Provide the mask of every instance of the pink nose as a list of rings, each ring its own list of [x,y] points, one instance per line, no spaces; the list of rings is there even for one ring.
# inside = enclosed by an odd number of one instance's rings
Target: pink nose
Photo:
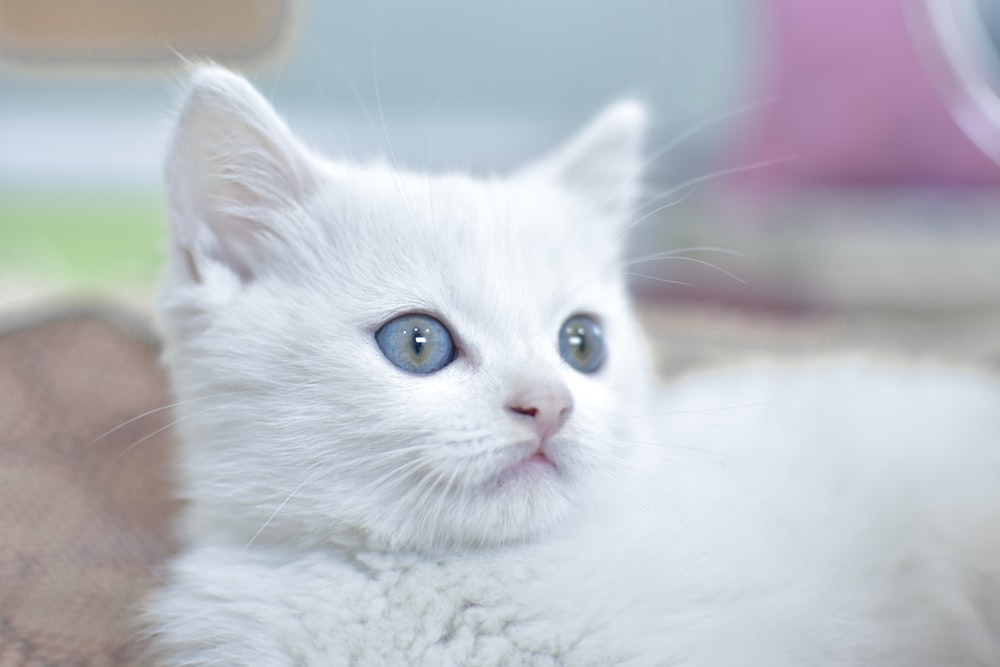
[[[540,442],[544,443],[561,428],[572,411],[573,407],[572,397],[564,387],[542,389],[538,388],[516,392],[506,406],[513,413],[527,417],[538,435]]]

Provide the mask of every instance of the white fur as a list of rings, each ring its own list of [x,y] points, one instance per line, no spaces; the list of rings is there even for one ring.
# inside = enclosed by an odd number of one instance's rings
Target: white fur
[[[645,112],[632,101],[610,108],[565,147],[508,177],[485,180],[325,162],[301,147],[263,99],[245,81],[216,67],[199,69],[179,122],[168,168],[174,247],[160,298],[167,362],[179,401],[186,548],[172,565],[170,582],[150,601],[149,624],[163,665],[866,665],[1000,665],[1000,389],[986,377],[938,369],[906,369],[846,359],[798,367],[762,365],[690,378],[661,390],[653,389],[640,333],[627,303],[618,254],[638,185]],[[449,327],[461,352],[453,363],[431,376],[408,375],[390,364],[375,345],[374,332],[385,322],[408,311],[433,314]],[[574,409],[547,448],[555,468],[509,473],[536,446],[530,424],[505,406],[523,391],[571,394]],[[561,323],[577,312],[599,317],[609,345],[608,363],[594,375],[579,374],[560,359],[556,342]]]

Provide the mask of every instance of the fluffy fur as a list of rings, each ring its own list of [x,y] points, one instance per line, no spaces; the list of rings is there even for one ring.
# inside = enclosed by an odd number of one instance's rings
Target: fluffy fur
[[[433,175],[323,161],[301,146],[266,102],[244,80],[216,67],[198,70],[180,117],[168,165],[173,248],[160,299],[167,362],[179,402],[186,547],[172,565],[169,582],[150,602],[148,620],[163,665],[802,665],[997,665],[1000,661],[1000,392],[985,376],[941,370],[916,370],[845,360],[794,367],[763,365],[699,376],[656,390],[623,282],[619,251],[638,185],[645,111],[634,101],[612,106],[560,150],[504,178],[477,180],[461,174]],[[375,343],[374,332],[398,314],[433,314],[451,330],[460,353],[452,364],[429,376],[408,375],[388,362]],[[562,322],[579,312],[599,318],[609,346],[607,362],[596,374],[580,374],[561,359],[556,342]],[[551,466],[526,463],[543,438],[519,403],[569,396],[564,422],[543,447]]]

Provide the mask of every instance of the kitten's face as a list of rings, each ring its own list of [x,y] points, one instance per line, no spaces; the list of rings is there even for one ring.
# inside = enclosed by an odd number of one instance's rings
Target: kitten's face
[[[169,166],[175,248],[161,297],[169,363],[180,401],[187,477],[199,531],[224,525],[241,540],[295,540],[311,544],[349,540],[398,548],[430,548],[506,543],[541,535],[569,517],[630,453],[628,424],[645,377],[643,345],[627,307],[618,255],[639,168],[640,107],[616,106],[559,153],[508,178],[489,180],[399,172],[384,166],[346,166],[322,162],[302,149],[261,98],[242,80],[216,68],[200,70],[182,116]]]

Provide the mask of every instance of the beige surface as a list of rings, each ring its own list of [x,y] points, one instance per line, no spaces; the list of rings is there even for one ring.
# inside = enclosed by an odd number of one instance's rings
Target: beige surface
[[[293,0],[171,0],[167,2],[136,2],[132,0],[0,0],[0,55],[18,64],[60,63],[77,67],[85,63],[115,61],[134,64],[175,64],[179,53],[198,53],[202,58],[257,59],[273,48],[290,27],[293,11]]]
[[[1000,308],[910,309],[865,308],[797,314],[741,311],[709,306],[676,306],[647,303],[642,309],[644,324],[649,332],[659,374],[666,378],[698,368],[758,357],[800,358],[809,356],[863,353],[874,357],[971,366],[990,372],[1000,372]]]
[[[0,508],[0,667],[67,665],[97,667],[135,664],[132,644],[135,603],[156,578],[156,567],[171,548],[169,520],[175,508],[168,492],[170,445],[167,431],[156,432],[168,424],[168,414],[161,411],[126,424],[130,418],[168,403],[163,380],[156,363],[156,349],[149,341],[98,316],[67,313],[0,336]]]

